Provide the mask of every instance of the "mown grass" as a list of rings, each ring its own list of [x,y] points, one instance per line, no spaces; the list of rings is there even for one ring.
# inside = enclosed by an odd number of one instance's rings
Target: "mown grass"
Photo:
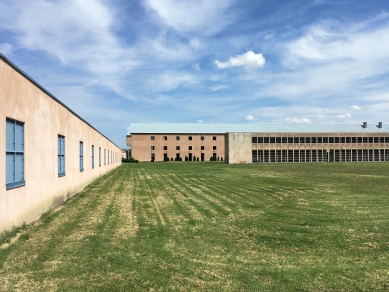
[[[7,239],[8,243],[0,247],[0,291],[24,290],[33,291],[276,291],[322,291],[389,290],[389,163],[359,163],[228,165],[220,163],[145,163],[140,164],[123,165],[95,182],[84,191],[65,203],[64,207],[48,214],[31,226],[18,230],[18,240]]]

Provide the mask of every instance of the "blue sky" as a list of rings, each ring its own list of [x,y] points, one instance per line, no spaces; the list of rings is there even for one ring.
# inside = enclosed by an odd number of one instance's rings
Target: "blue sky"
[[[33,0],[0,0],[0,51],[44,87],[121,147],[125,145],[126,126],[131,122],[276,123],[336,123],[389,122],[389,1],[383,0],[326,1],[214,0],[197,1],[151,0],[128,1],[122,0]]]

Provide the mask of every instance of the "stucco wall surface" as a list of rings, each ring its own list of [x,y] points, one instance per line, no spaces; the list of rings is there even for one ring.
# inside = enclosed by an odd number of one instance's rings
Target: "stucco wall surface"
[[[241,163],[252,163],[252,159],[251,155],[252,149],[252,133],[226,133],[226,148],[225,150],[227,154],[226,159],[226,163],[232,164]]]
[[[0,57],[0,214],[0,232],[15,226],[35,220],[43,213],[57,206],[100,176],[105,174],[121,164],[121,151],[117,146],[69,110],[32,82]],[[6,117],[24,123],[24,170],[25,186],[6,190]],[[65,176],[58,178],[58,135],[65,136]],[[84,144],[84,170],[80,172],[80,156],[79,145],[80,141]],[[92,146],[94,144],[94,167],[92,170]],[[101,152],[101,162],[99,166],[99,147]],[[104,164],[104,149],[106,154]]]

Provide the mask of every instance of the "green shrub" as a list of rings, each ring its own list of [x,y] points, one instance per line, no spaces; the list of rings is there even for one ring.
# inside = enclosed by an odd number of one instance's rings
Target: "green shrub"
[[[197,156],[197,161],[199,161],[199,158]]]
[[[223,161],[223,157],[221,157],[221,161]]]
[[[164,160],[165,162],[169,161],[169,157],[165,156],[164,155]]]
[[[171,157],[171,161],[173,161],[173,157]]]
[[[188,161],[189,160],[187,156],[185,156],[185,161]]]
[[[136,163],[140,162],[132,157],[128,158],[130,159],[126,159],[122,158],[122,163]]]
[[[196,156],[193,156],[193,161],[196,161]]]

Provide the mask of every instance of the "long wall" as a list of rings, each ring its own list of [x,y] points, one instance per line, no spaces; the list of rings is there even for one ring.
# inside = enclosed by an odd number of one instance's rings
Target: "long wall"
[[[0,193],[0,232],[23,223],[28,223],[35,220],[43,213],[57,206],[70,197],[80,191],[94,180],[107,173],[121,164],[121,149],[104,136],[31,79],[8,60],[0,54]],[[12,161],[13,150],[11,144],[16,141],[19,148],[15,153],[16,160]],[[19,128],[12,142],[12,122]],[[80,155],[80,141],[83,146],[83,156]],[[94,149],[94,156],[92,162],[92,144]],[[62,139],[64,146],[59,145]],[[64,151],[58,149],[64,147]]]
[[[174,159],[178,156],[185,160],[186,155],[188,158],[196,156],[200,161],[202,156],[205,161],[209,161],[211,156],[221,159],[225,157],[224,146],[224,134],[179,134],[132,134],[131,136],[127,136],[127,145],[131,145],[131,153],[134,158],[140,161],[151,161],[151,157],[153,156],[155,161],[164,161],[164,155]]]

